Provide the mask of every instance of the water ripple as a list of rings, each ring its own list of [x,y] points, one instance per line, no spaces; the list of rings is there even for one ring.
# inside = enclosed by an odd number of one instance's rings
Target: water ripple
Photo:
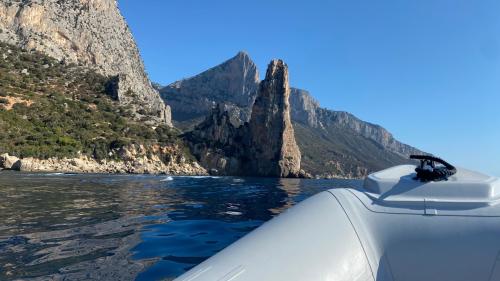
[[[225,177],[180,177],[141,175],[86,175],[53,173],[49,174],[0,172],[0,265],[0,280],[45,280],[49,279],[82,280],[157,280],[172,279],[211,256],[277,214],[309,196],[328,188],[359,184],[359,181],[335,180],[297,180]]]

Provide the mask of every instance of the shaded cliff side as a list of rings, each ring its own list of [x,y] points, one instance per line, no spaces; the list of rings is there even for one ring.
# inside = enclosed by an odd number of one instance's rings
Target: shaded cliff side
[[[301,157],[299,149],[295,141],[293,128],[291,123],[289,109],[289,101],[288,69],[282,60],[274,60],[269,64],[266,77],[260,84],[256,99],[253,105],[250,121],[237,128],[232,123],[230,114],[220,105],[214,108],[209,116],[191,132],[185,134],[185,138],[189,144],[193,153],[202,165],[213,174],[226,175],[236,175],[282,177],[297,177],[301,175],[300,166]]]
[[[171,125],[170,108],[164,104],[158,93],[152,86],[146,74],[138,49],[130,31],[118,8],[116,0],[35,0],[31,1],[5,0],[0,2],[0,41],[10,43],[28,50],[36,50],[68,64],[73,63],[89,67],[103,75],[115,77],[113,88],[115,97],[119,99],[122,104],[131,106],[137,117],[148,116],[151,121],[156,123],[163,122]]]

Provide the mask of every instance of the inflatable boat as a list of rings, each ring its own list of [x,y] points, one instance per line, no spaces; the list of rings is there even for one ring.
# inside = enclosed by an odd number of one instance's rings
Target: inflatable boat
[[[204,262],[187,272],[176,280],[181,281],[248,281],[265,280],[288,281],[298,280],[373,281],[500,281],[500,179],[464,169],[454,167],[441,159],[429,156],[411,156],[420,161],[419,165],[402,165],[368,175],[362,188],[344,188],[332,189],[318,194],[304,201],[271,220]]]

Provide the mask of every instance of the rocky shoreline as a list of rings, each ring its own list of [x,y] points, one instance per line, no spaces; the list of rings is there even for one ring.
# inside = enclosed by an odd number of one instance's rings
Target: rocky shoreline
[[[77,158],[66,158],[60,159],[56,158],[40,159],[30,157],[21,159],[6,153],[0,156],[0,171],[4,170],[8,170],[28,172],[48,172],[71,173],[119,174],[164,174],[184,176],[204,176],[218,173],[210,173],[196,162],[173,163],[165,164],[159,158],[152,159],[145,157],[132,160],[121,160],[123,161],[108,160],[98,161],[85,155]],[[362,177],[349,176],[333,174],[312,175],[308,174],[301,178],[320,179],[362,179]]]
[[[0,169],[31,172],[55,172],[78,173],[139,174],[160,174],[183,175],[208,175],[207,171],[196,162],[190,162],[182,159],[179,161],[172,161],[165,163],[158,157],[154,155],[150,157],[145,156],[136,158],[132,160],[125,160],[121,161],[113,160],[98,160],[85,156],[81,156],[77,158],[59,158],[40,159],[29,157],[20,159],[20,158],[6,154],[0,155]]]

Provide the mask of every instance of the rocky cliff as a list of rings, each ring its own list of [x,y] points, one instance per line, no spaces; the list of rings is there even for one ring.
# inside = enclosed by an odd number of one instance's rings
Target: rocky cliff
[[[242,175],[246,172],[244,168],[243,162],[246,157],[246,150],[249,140],[247,133],[247,128],[243,127],[237,128],[231,123],[228,111],[225,111],[223,105],[217,105],[207,117],[191,131],[185,134],[184,138],[189,145],[191,151],[201,165],[214,175]]]
[[[334,111],[322,108],[307,91],[299,89],[292,89],[291,102],[292,107],[291,112],[296,132],[296,137],[303,154],[303,168],[316,174],[326,177],[362,177],[371,172],[400,164],[409,163],[408,156],[412,154],[419,154],[424,153],[415,148],[398,141],[383,127],[363,121],[348,112]]]
[[[290,88],[290,114],[294,129],[294,135],[302,153],[302,168],[309,172],[318,176],[331,177],[361,177],[372,171],[383,169],[391,166],[408,162],[408,155],[422,153],[421,151],[398,141],[383,127],[362,121],[350,113],[325,109],[305,90],[294,88]],[[248,91],[229,91],[227,85],[241,84],[241,80],[232,81],[233,77],[243,77],[248,71],[243,67],[236,67],[229,70],[228,64],[247,65],[251,65],[252,73],[257,74],[257,70],[248,55],[244,55],[245,64],[240,63],[239,55],[227,62],[195,77],[182,80],[162,89],[162,92],[172,91],[174,84],[176,89],[174,112],[185,112],[186,114],[173,115],[174,120],[184,125],[184,129],[190,129],[203,120],[203,116],[208,110],[212,104],[222,103],[222,108],[229,111],[228,117],[236,127],[241,123],[249,120],[250,114],[246,115],[231,114],[234,112],[252,112],[250,105],[241,108],[245,103],[237,103],[233,101],[242,96],[249,101],[255,100],[256,92]],[[258,80],[250,79],[246,83],[254,86],[246,88],[258,88]],[[196,107],[205,108],[192,115],[187,114]],[[167,101],[172,102],[172,97],[163,95]],[[223,84],[220,79],[214,77],[226,77]],[[204,105],[197,104],[193,106],[193,99]],[[242,120],[233,122],[239,116]],[[188,95],[178,93],[189,93]]]
[[[179,127],[189,127],[191,120],[201,121],[210,113],[215,104],[222,103],[225,111],[228,111],[234,125],[239,125],[242,120],[249,121],[251,108],[257,93],[259,78],[257,68],[246,52],[239,52],[236,56],[219,65],[193,77],[175,82],[161,89],[160,92],[163,99],[172,106],[172,114],[174,120]]]
[[[31,171],[133,173],[203,174],[207,172],[197,164],[189,149],[180,139],[178,130],[163,124],[153,126],[135,118],[130,106],[122,104],[111,97],[115,94],[108,91],[109,78],[97,73],[89,68],[75,65],[61,64],[58,60],[36,51],[29,51],[0,41],[0,168]]]
[[[289,102],[290,90],[288,76],[288,68],[282,60],[273,60],[269,65],[267,70],[265,79],[260,83],[258,95],[253,105],[249,128],[251,139],[250,150],[250,154],[259,160],[253,162],[254,166],[250,168],[256,171],[260,175],[286,177],[299,174],[301,157],[299,149],[295,141],[294,132],[290,117],[290,106]]]
[[[290,110],[293,121],[300,122],[312,127],[316,127],[320,124],[317,113],[320,108],[320,104],[310,95],[308,91],[296,88],[292,88],[290,97],[291,111]]]
[[[2,0],[0,4],[0,40],[30,50],[34,49],[66,63],[74,63],[92,68],[102,75],[115,77],[114,89],[116,97],[124,104],[130,105],[139,117],[144,116],[152,117],[152,122],[165,122],[170,125],[171,119],[170,108],[164,104],[158,93],[152,86],[145,72],[143,63],[140,57],[139,52],[128,26],[120,13],[115,0],[35,0],[31,1],[9,0]]]
[[[288,83],[288,69],[282,60],[274,60],[269,64],[265,79],[260,84],[257,96],[252,108],[250,121],[237,128],[231,122],[229,113],[220,106],[215,107],[210,115],[192,131],[185,135],[193,153],[204,167],[214,174],[280,177],[297,177],[304,174],[300,169],[301,154],[294,137],[294,133],[290,118],[289,94],[290,90]]]

